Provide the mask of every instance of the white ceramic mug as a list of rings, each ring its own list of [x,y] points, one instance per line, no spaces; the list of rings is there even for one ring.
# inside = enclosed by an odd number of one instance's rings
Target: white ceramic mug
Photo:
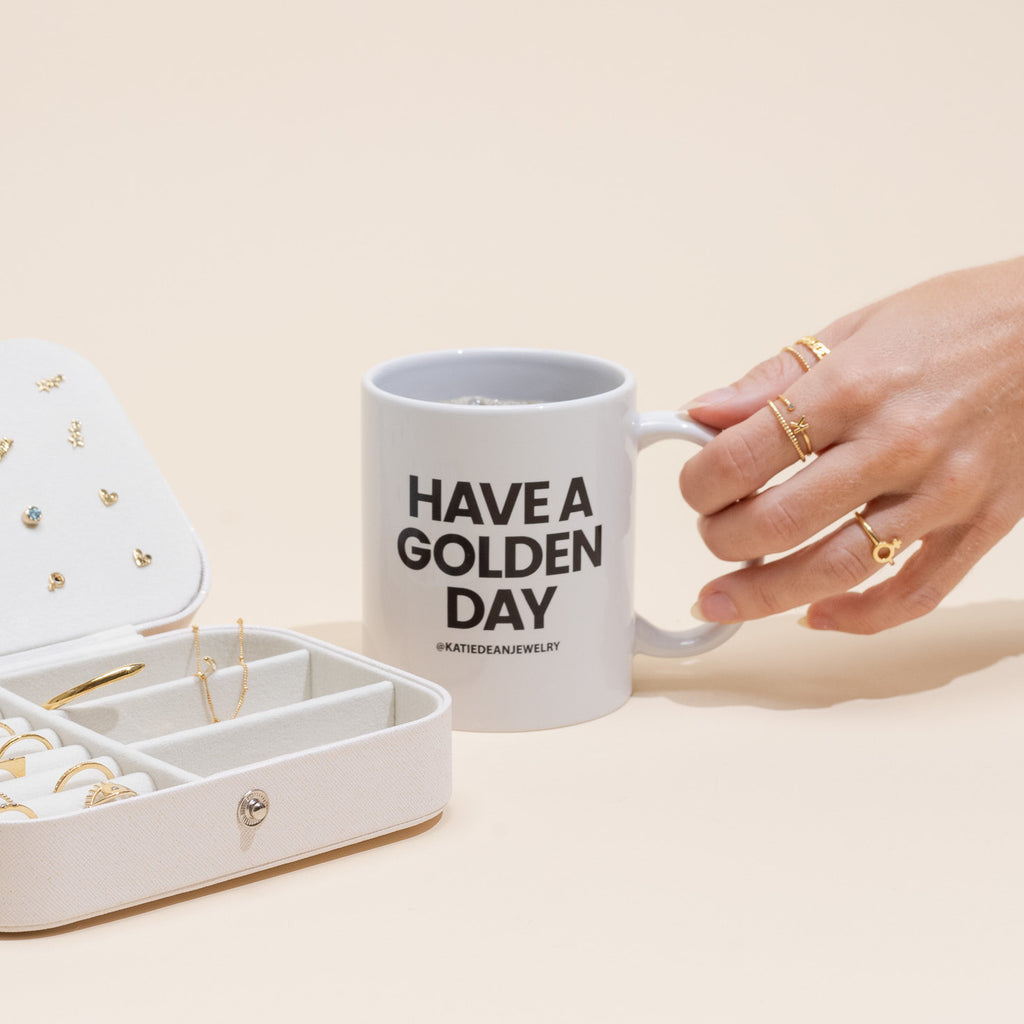
[[[363,382],[364,641],[369,655],[440,683],[452,693],[455,728],[488,731],[540,729],[586,721],[614,710],[630,697],[633,653],[683,657],[707,651],[726,640],[739,627],[705,624],[678,633],[662,630],[635,614],[633,597],[635,464],[638,450],[669,437],[704,445],[715,433],[676,412],[636,413],[632,374],[616,364],[584,355],[531,349],[481,349],[430,353],[398,359],[370,370]]]

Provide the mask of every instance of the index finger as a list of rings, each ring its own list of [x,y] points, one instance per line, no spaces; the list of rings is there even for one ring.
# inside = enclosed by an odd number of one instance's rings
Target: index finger
[[[846,401],[841,368],[830,366],[802,376],[788,391],[762,401],[760,407],[745,419],[724,430],[684,464],[680,477],[680,486],[684,499],[702,515],[711,516],[739,500],[753,494],[781,471],[826,449],[843,439],[848,422],[856,416],[856,404]]]

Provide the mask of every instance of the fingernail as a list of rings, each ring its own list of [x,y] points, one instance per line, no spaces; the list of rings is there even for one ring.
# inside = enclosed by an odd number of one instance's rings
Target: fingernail
[[[728,386],[710,391],[695,398],[686,403],[680,410],[684,412],[700,407],[718,404],[729,400],[737,395],[737,389],[732,386]]]
[[[739,614],[733,602],[729,596],[720,592],[711,592],[702,596],[690,611],[693,617],[703,622],[726,623],[739,621]]]
[[[802,627],[812,630],[821,631],[833,630],[835,628],[833,624],[830,620],[819,616],[815,616],[814,621],[811,621],[809,615],[805,615],[798,620],[797,624]]]

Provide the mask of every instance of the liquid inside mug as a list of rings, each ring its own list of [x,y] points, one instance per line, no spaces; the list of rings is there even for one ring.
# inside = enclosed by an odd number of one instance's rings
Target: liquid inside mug
[[[397,359],[372,369],[363,380],[363,423],[364,641],[368,654],[439,683],[452,693],[454,728],[484,731],[530,730],[567,725],[598,717],[619,707],[631,695],[631,661],[634,653],[676,657],[702,653],[724,642],[739,626],[707,624],[676,632],[661,630],[634,612],[634,469],[639,450],[659,440],[678,439],[704,445],[715,433],[676,412],[637,413],[632,374],[616,364],[586,355],[530,349],[479,349],[429,353]]]

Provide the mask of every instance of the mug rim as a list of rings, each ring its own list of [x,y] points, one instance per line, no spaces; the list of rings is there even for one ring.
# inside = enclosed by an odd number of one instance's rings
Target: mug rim
[[[521,347],[464,347],[407,354],[380,363],[369,369],[363,377],[363,389],[376,397],[404,405],[454,414],[518,415],[533,414],[545,409],[571,407],[606,402],[632,390],[635,384],[632,372],[620,364],[602,357],[563,350]],[[510,358],[555,364],[588,370],[597,377],[603,375],[609,376],[609,385],[573,397],[523,402],[519,404],[493,405],[456,404],[449,398],[435,398],[410,395],[386,386],[382,378],[389,374],[402,374],[419,367],[426,367],[462,359],[471,359],[484,362]]]

